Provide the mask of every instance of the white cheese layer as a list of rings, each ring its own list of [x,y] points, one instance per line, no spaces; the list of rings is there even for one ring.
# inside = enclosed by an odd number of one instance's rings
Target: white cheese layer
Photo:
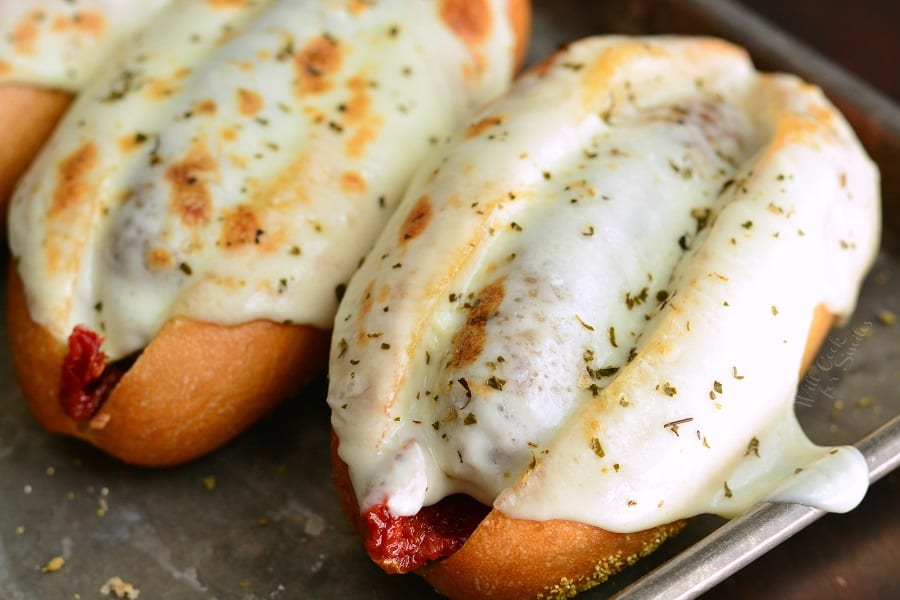
[[[410,515],[452,493],[467,493],[515,518],[574,520],[618,532],[635,531],[706,512],[731,516],[774,494],[838,512],[853,508],[867,489],[867,466],[855,448],[817,448],[801,432],[791,406],[813,313],[820,304],[837,316],[852,312],[861,279],[877,252],[880,219],[877,171],[842,118],[817,89],[790,76],[757,74],[743,52],[719,41],[681,38],[596,38],[574,44],[526,76],[445,146],[445,152],[420,170],[394,217],[348,288],[336,320],[330,372],[331,419],[363,511],[386,501],[395,515]],[[825,473],[831,486],[816,485]]]
[[[24,83],[76,92],[80,91],[111,53],[139,29],[146,26],[171,0],[7,0],[0,4],[0,84],[7,82]]]
[[[503,0],[482,3],[481,20],[459,32],[451,2],[387,0],[372,3],[350,0],[225,2],[198,0],[174,3],[105,66],[82,93],[12,197],[9,239],[24,283],[32,318],[62,341],[81,322],[105,336],[103,349],[112,360],[143,348],[169,318],[176,316],[227,324],[260,318],[330,328],[337,305],[336,290],[344,285],[392,211],[419,160],[478,107],[507,89],[513,69],[513,36]]]

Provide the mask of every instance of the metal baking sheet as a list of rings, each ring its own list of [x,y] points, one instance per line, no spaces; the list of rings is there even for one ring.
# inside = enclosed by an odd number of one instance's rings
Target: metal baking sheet
[[[5,324],[0,325],[0,586],[0,597],[12,600],[39,598],[102,598],[100,589],[109,578],[118,577],[140,589],[141,598],[200,599],[259,599],[325,597],[381,599],[435,597],[432,589],[417,577],[388,577],[371,564],[340,512],[331,486],[328,454],[329,416],[324,401],[324,377],[222,450],[177,469],[150,470],[124,465],[77,441],[45,434],[33,421],[12,376]],[[807,432],[818,444],[851,444],[900,413],[900,324],[889,326],[889,313],[900,313],[900,108],[731,2],[716,0],[606,0],[593,2],[534,0],[535,16],[531,61],[547,55],[558,45],[586,35],[605,33],[699,33],[720,35],[748,47],[762,67],[794,71],[822,85],[847,114],[883,170],[886,241],[851,322],[830,334],[813,372],[799,384],[796,411]],[[702,516],[655,554],[582,597],[595,600],[610,597],[672,557],[682,556],[692,544],[707,545],[724,521]],[[65,561],[57,571],[45,568],[56,556]]]

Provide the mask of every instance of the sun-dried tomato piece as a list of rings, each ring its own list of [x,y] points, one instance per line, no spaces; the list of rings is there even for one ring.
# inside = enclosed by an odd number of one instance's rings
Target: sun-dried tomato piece
[[[87,420],[94,416],[124,373],[119,369],[107,367],[107,355],[100,349],[104,339],[85,325],[76,325],[68,339],[68,351],[62,365],[60,399],[64,411],[68,416],[77,421]]]
[[[491,509],[464,495],[453,495],[431,506],[424,507],[414,516],[393,517],[386,503],[375,506],[364,515],[366,530],[366,549],[372,559],[388,573],[406,573],[421,567],[427,562],[451,555],[461,547]]]

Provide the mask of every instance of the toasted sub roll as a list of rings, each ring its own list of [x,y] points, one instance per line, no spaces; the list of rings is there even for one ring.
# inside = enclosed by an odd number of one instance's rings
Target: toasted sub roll
[[[0,232],[5,235],[7,205],[14,186],[51,133],[56,124],[69,105],[71,97],[68,93],[20,85],[0,85],[0,131],[3,131],[3,143],[0,149]]]
[[[8,322],[14,369],[33,414],[51,432],[80,437],[127,462],[149,465],[175,464],[204,454],[226,443],[273,407],[280,398],[299,389],[324,366],[322,355],[328,344],[328,332],[308,326],[275,324],[264,319],[229,327],[183,319],[171,319],[121,377],[96,413],[88,420],[79,423],[60,408],[60,374],[68,348],[30,318],[20,279],[15,269],[9,269]],[[235,348],[253,350],[238,353]]]
[[[861,281],[878,250],[880,214],[877,171],[842,117],[816,88],[791,76],[756,73],[744,51],[722,41],[700,38],[605,38],[577,41],[522,77],[507,96],[484,109],[417,173],[398,210],[347,289],[335,322],[329,371],[335,481],[339,497],[373,560],[388,573],[417,572],[450,598],[567,597],[594,585],[648,553],[699,513],[735,516],[761,500],[800,502],[840,513],[854,508],[866,491],[868,476],[865,461],[853,447],[823,448],[810,443],[792,413],[796,384],[832,325],[853,311]]]
[[[11,203],[9,237],[13,257],[9,289],[9,327],[15,371],[35,416],[50,430],[83,438],[125,461],[153,466],[185,462],[224,443],[324,368],[328,334],[342,289],[392,211],[420,158],[482,105],[506,90],[524,51],[530,9],[527,1],[337,2],[329,0],[214,3],[197,1],[173,3],[120,49],[84,89],[15,192]]]

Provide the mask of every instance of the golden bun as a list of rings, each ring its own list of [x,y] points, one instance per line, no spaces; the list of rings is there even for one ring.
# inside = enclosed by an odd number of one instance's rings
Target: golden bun
[[[510,23],[515,37],[514,52],[514,62],[516,73],[520,70],[524,64],[527,54],[532,22],[532,13],[530,0],[508,0],[507,5],[508,19]]]
[[[70,104],[72,96],[65,92],[25,85],[5,84],[0,86],[0,130],[4,133],[0,146],[0,232],[0,238],[5,237],[7,205],[15,184],[26,170],[43,145]]]
[[[162,466],[186,462],[223,445],[321,372],[327,355],[328,332],[307,326],[278,324],[261,320],[230,327],[182,319],[170,320],[124,374],[94,417],[88,421],[78,423],[65,413],[60,402],[61,368],[68,349],[29,317],[22,284],[15,267],[10,266],[8,280],[8,331],[15,374],[37,420],[49,431],[81,438],[128,463],[151,466]]]

